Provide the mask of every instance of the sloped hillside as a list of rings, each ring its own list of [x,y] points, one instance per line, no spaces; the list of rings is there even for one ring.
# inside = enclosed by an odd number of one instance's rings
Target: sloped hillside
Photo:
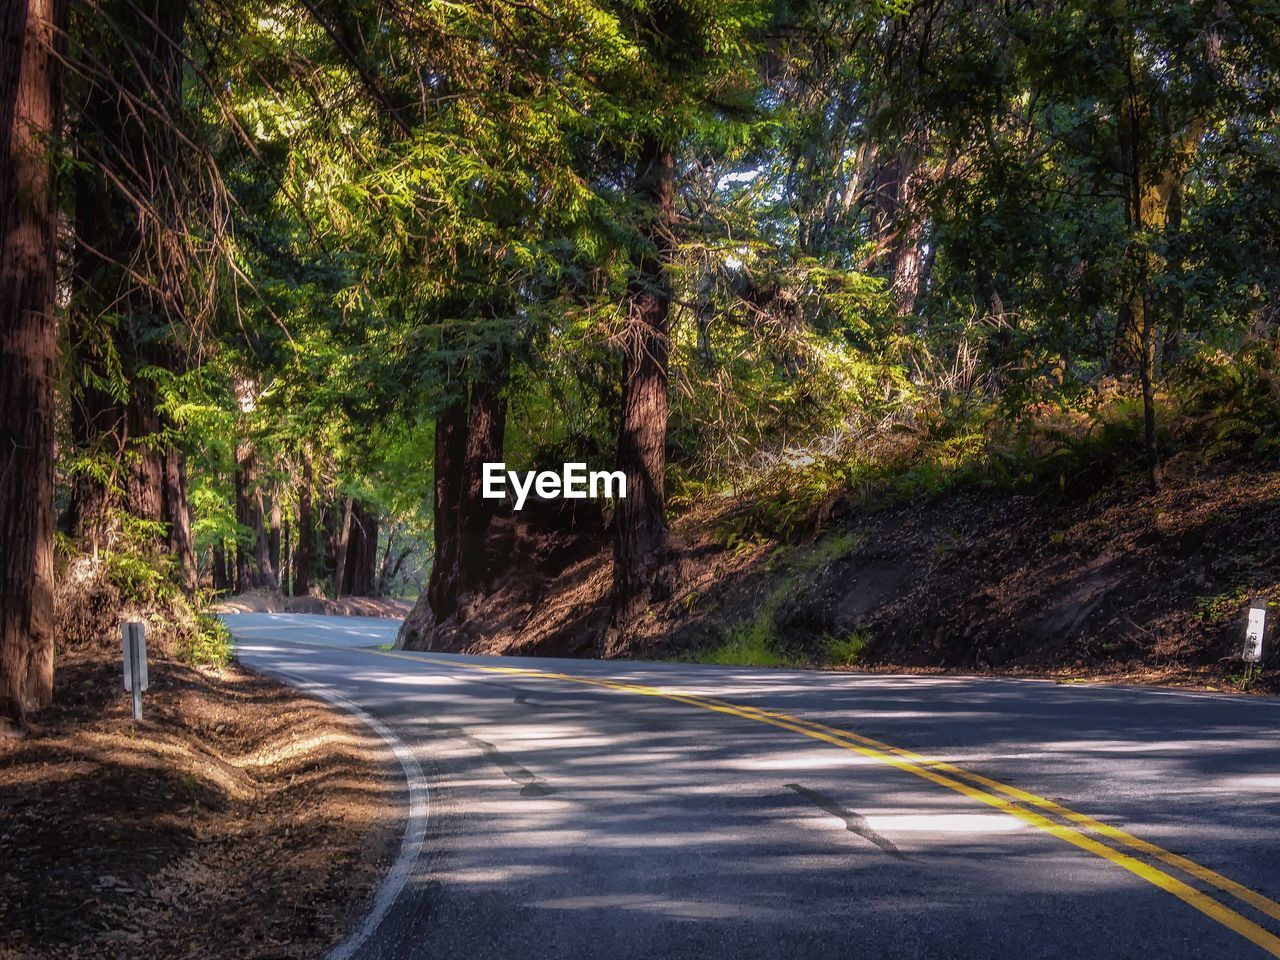
[[[1123,481],[1088,498],[969,491],[879,510],[837,505],[817,536],[799,544],[742,536],[756,505],[738,501],[680,518],[673,533],[676,592],[655,601],[627,647],[627,656],[650,658],[685,657],[742,663],[883,669],[1001,671],[1073,676],[1083,675],[1211,685],[1236,682],[1243,669],[1235,657],[1243,630],[1243,608],[1255,594],[1280,600],[1280,471],[1254,463],[1199,470],[1174,463],[1165,490],[1153,495],[1137,480]],[[590,656],[607,621],[611,557],[603,525],[579,529],[544,515],[518,522],[508,517],[495,526],[489,545],[496,573],[486,594],[468,598],[459,616],[435,627],[411,620],[404,635],[424,648],[484,653]]]

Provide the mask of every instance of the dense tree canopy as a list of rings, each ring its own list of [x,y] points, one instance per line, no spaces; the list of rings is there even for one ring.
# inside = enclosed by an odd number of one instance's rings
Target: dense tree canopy
[[[16,722],[49,697],[51,521],[61,582],[100,582],[116,604],[195,608],[216,591],[419,596],[418,633],[467,617],[466,597],[486,591],[495,565],[486,537],[509,507],[480,496],[483,462],[528,469],[579,460],[626,474],[629,493],[597,518],[613,545],[613,610],[598,643],[608,653],[654,597],[670,595],[681,575],[668,550],[670,514],[713,492],[772,486],[788,490],[778,529],[815,517],[834,490],[873,490],[892,473],[927,491],[949,482],[1074,482],[1071,450],[1101,426],[1125,437],[1115,469],[1140,468],[1155,485],[1177,435],[1170,418],[1193,407],[1224,424],[1216,439],[1261,451],[1271,442],[1280,242],[1280,7],[1227,0],[912,0],[421,0],[72,0],[64,31],[58,4],[6,4],[0,102],[0,240],[3,244],[0,526],[17,562],[0,591],[0,711]]]

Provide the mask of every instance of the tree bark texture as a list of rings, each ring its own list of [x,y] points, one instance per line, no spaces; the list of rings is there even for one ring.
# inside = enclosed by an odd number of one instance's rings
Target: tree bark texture
[[[425,594],[435,623],[442,622],[456,610],[458,595],[458,564],[461,525],[459,516],[467,442],[468,407],[466,401],[460,398],[455,400],[437,417],[435,430],[433,511],[434,521],[434,556]]]
[[[234,584],[234,578],[229,572],[226,551],[222,546],[215,546],[212,551],[212,583],[214,591],[219,593],[231,590]]]
[[[58,0],[11,0],[0,7],[0,540],[5,556],[0,568],[0,727],[23,726],[31,712],[50,703],[53,689],[53,485],[55,373],[57,326],[55,316],[55,245],[57,210],[49,143],[58,128],[62,77],[54,47],[65,28],[65,9]]]
[[[304,596],[309,593],[312,575],[315,528],[313,513],[313,483],[311,459],[309,453],[304,451],[302,455],[302,480],[299,492],[299,511],[294,562],[293,585],[293,596]]]
[[[434,458],[434,552],[427,586],[401,630],[400,644],[412,648],[421,644],[433,628],[458,612],[461,595],[483,589],[488,569],[484,543],[494,514],[494,503],[483,498],[483,463],[502,461],[507,405],[505,392],[510,359],[505,352],[489,365],[474,364],[469,389],[437,416]],[[396,576],[412,548],[404,548],[388,574],[386,561],[380,579],[384,584]]]
[[[273,586],[273,579],[267,547],[265,530],[260,502],[256,488],[258,471],[256,451],[251,441],[242,441],[237,445],[235,486],[237,523],[242,528],[236,551],[236,591],[240,592]],[[244,532],[248,530],[249,542],[244,541]]]
[[[617,501],[614,520],[615,527],[612,618],[602,650],[607,656],[626,634],[627,626],[660,588],[661,575],[668,555],[668,531],[665,507],[665,445],[669,412],[668,385],[669,330],[671,291],[664,269],[672,243],[674,216],[674,156],[670,150],[651,140],[644,148],[637,173],[636,191],[650,209],[645,231],[648,248],[642,255],[629,288],[622,342],[622,390],[616,466],[627,476],[626,496]]]
[[[270,499],[270,523],[268,531],[268,555],[273,571],[281,571],[281,528],[282,518],[279,492],[278,487],[273,493]]]
[[[334,542],[334,559],[333,586],[335,599],[341,597],[344,593],[343,588],[346,578],[346,566],[352,526],[354,504],[352,497],[346,497],[343,502],[342,517]]]
[[[890,285],[890,291],[898,317],[913,316],[925,279],[921,245],[922,229],[919,194],[921,174],[917,148],[905,144],[898,155],[887,158],[877,166],[872,180],[873,200],[871,230],[880,252],[878,259]]]
[[[342,594],[349,596],[370,596],[374,592],[379,532],[379,519],[373,507],[361,501],[353,501],[344,569]]]
[[[505,389],[508,370],[505,355],[495,371],[489,371],[471,385],[459,510],[459,545],[456,553],[458,568],[458,594],[471,592],[480,588],[488,571],[485,550],[485,541],[494,513],[493,504],[483,498],[483,463],[502,461],[507,407]]]

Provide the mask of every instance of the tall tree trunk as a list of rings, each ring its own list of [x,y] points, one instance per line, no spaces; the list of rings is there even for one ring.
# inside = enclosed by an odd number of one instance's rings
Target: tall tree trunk
[[[456,609],[458,594],[458,560],[460,548],[460,522],[459,514],[467,440],[468,406],[464,399],[458,397],[437,417],[435,426],[433,511],[434,555],[425,595],[436,624],[448,618]]]
[[[352,497],[345,497],[341,523],[335,540],[333,586],[335,600],[343,595],[343,588],[346,575],[347,556],[352,524],[353,502]]]
[[[198,586],[198,573],[191,530],[190,510],[185,455],[178,449],[170,447],[164,456],[163,519],[168,529],[168,552],[175,560],[176,579],[187,592],[193,592]]]
[[[458,594],[474,591],[480,587],[487,571],[484,544],[494,513],[493,502],[483,498],[483,463],[502,461],[507,407],[505,391],[509,362],[504,352],[494,370],[486,370],[471,385],[459,510],[459,541],[457,556]]]
[[[256,492],[256,515],[258,523],[254,547],[255,562],[260,575],[260,586],[274,589],[278,587],[278,581],[275,569],[272,563],[267,522],[267,514],[261,489]]]
[[[387,592],[387,576],[392,566],[392,548],[396,543],[396,525],[390,523],[387,527],[387,544],[383,549],[383,558],[378,565],[378,575],[374,580],[374,596],[380,596]]]
[[[271,495],[270,522],[268,534],[268,553],[272,569],[280,579],[281,565],[281,527],[282,517],[278,485]]]
[[[341,523],[344,513],[341,503],[322,503],[319,512],[319,522],[324,544],[323,557],[315,572],[320,579],[327,580],[332,584],[335,580],[336,558],[341,531]]]
[[[376,577],[378,562],[378,548],[381,525],[379,516],[371,508],[364,513],[364,540],[361,553],[359,571],[360,575],[359,596],[371,596],[376,594]]]
[[[1143,298],[1148,301],[1144,306],[1141,336],[1142,356],[1140,374],[1144,416],[1144,451],[1150,484],[1153,490],[1159,490],[1163,481],[1163,473],[1157,437],[1156,414],[1154,396],[1154,383],[1156,359],[1156,344],[1154,312],[1150,307],[1149,298]]]
[[[873,196],[871,231],[879,251],[878,260],[890,286],[890,291],[898,317],[907,318],[914,314],[925,276],[925,265],[922,260],[923,225],[920,214],[920,149],[913,144],[904,142],[896,155],[887,158],[876,167],[872,183]]]
[[[1184,294],[1180,289],[1170,292],[1169,297],[1172,301],[1167,311],[1168,317],[1158,356],[1157,373],[1163,374],[1176,364],[1181,351],[1183,326],[1185,321],[1186,302]],[[1170,195],[1167,207],[1167,221],[1169,230],[1176,235],[1183,229],[1183,189],[1180,181]],[[1171,273],[1176,276],[1184,273],[1186,269],[1185,261],[1179,256],[1169,266]]]
[[[649,250],[642,256],[629,290],[622,342],[622,395],[616,464],[626,477],[626,496],[617,501],[614,519],[615,528],[612,617],[601,650],[611,655],[625,639],[629,625],[654,594],[663,592],[662,572],[668,558],[668,531],[665,507],[665,444],[668,420],[668,364],[671,291],[664,270],[673,241],[674,207],[674,158],[672,152],[655,141],[649,141],[642,154],[635,191],[650,209],[646,231]]]
[[[313,551],[315,536],[315,526],[313,516],[312,466],[309,452],[304,450],[302,454],[302,482],[299,491],[299,512],[297,528],[297,542],[294,561],[293,592],[294,596],[304,596],[309,593],[312,575]]]
[[[226,552],[221,545],[215,545],[212,551],[212,584],[215,592],[220,593],[231,589],[233,581],[228,574]]]
[[[281,592],[283,596],[292,596],[293,546],[292,538],[293,534],[291,521],[287,518],[283,521],[282,532],[282,547],[281,564],[279,571]]]
[[[393,523],[388,526],[386,540],[381,560],[379,564],[375,584],[375,596],[382,596],[386,594],[392,567],[392,554],[396,538],[397,526]]]
[[[53,542],[54,368],[56,356],[55,275],[56,202],[49,144],[58,128],[62,78],[55,50],[65,28],[65,7],[57,0],[29,0],[0,6],[0,540],[5,554],[0,567],[0,733],[26,724],[29,712],[50,703],[53,689]]]
[[[437,416],[434,455],[434,549],[427,585],[402,629],[398,643],[411,648],[417,646],[432,626],[442,623],[457,612],[461,594],[481,588],[486,571],[484,543],[494,512],[491,502],[483,498],[483,463],[502,460],[506,415],[505,385],[509,374],[509,356],[504,352],[491,367],[475,366],[471,384]],[[384,568],[382,582],[395,577],[412,548],[403,549],[388,577]]]
[[[1121,147],[1125,170],[1126,222],[1131,238],[1128,258],[1131,262],[1125,300],[1119,310],[1113,365],[1118,372],[1138,372],[1143,408],[1143,452],[1151,488],[1158,490],[1162,484],[1163,474],[1158,444],[1154,384],[1156,374],[1158,327],[1152,292],[1153,275],[1162,267],[1149,245],[1148,232],[1165,228],[1172,200],[1177,195],[1184,171],[1181,165],[1167,167],[1157,176],[1149,172],[1144,148],[1143,111],[1134,79],[1134,59],[1131,53],[1128,64],[1128,93],[1123,115],[1125,119]],[[1175,144],[1188,161],[1203,131],[1202,120],[1192,123]]]
[[[376,513],[364,502],[357,500],[353,502],[344,570],[342,593],[349,596],[369,596],[373,592],[376,564],[379,523]]]
[[[160,433],[161,427],[156,391],[152,384],[135,378],[131,384],[126,418],[127,422],[126,435],[131,455],[125,474],[125,508],[131,516],[150,521],[161,522],[164,514],[164,471],[162,451],[154,438]]]
[[[236,592],[242,592],[272,585],[266,548],[263,518],[257,490],[257,461],[255,448],[251,441],[242,441],[237,445],[235,486],[237,523],[242,528],[236,551]],[[252,541],[247,545],[243,539],[245,529],[249,532]]]

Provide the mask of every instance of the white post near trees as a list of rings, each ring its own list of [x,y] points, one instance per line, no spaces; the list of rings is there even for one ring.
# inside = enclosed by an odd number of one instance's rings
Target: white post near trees
[[[1263,658],[1263,647],[1267,624],[1267,601],[1263,599],[1253,600],[1249,607],[1245,641],[1241,655],[1245,662],[1253,664],[1260,662]]]
[[[132,693],[133,715],[135,720],[142,720],[142,692],[149,687],[148,680],[144,622],[130,621],[122,624],[123,650],[123,678],[125,690]]]
[[[1259,597],[1251,602],[1248,611],[1245,640],[1240,655],[1245,665],[1244,684],[1249,682],[1257,665],[1264,659],[1264,646],[1268,632],[1268,600]]]

